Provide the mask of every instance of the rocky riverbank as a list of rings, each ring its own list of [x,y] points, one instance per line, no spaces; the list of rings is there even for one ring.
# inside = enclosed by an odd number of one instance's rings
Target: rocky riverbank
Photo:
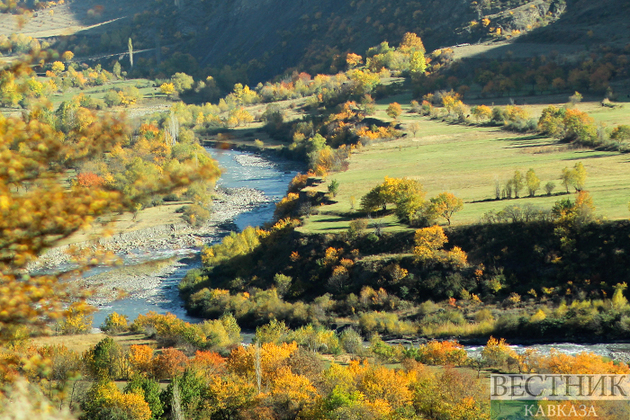
[[[262,192],[251,188],[224,188],[218,187],[216,191],[211,218],[201,226],[195,227],[184,222],[175,224],[161,225],[149,228],[127,232],[119,232],[109,237],[96,241],[73,245],[73,248],[99,250],[114,253],[122,262],[124,266],[117,268],[100,267],[80,280],[85,286],[95,289],[96,293],[91,303],[99,307],[122,296],[144,299],[158,299],[160,293],[159,289],[166,278],[183,265],[178,260],[186,256],[193,256],[203,245],[218,241],[232,230],[231,222],[235,216],[269,202],[269,198]],[[50,250],[29,266],[29,272],[63,272],[74,268],[69,246],[62,246]]]

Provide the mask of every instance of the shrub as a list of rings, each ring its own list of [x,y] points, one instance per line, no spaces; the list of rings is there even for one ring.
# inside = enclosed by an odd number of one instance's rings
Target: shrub
[[[347,328],[341,333],[340,340],[341,345],[344,350],[349,353],[355,354],[359,354],[363,349],[363,337],[356,331],[352,328]]]
[[[395,313],[373,311],[371,312],[363,313],[359,319],[359,325],[365,334],[374,332],[398,335],[408,335],[417,333],[417,328],[413,323],[406,321],[401,321]]]
[[[464,366],[469,358],[466,351],[462,345],[455,341],[431,341],[426,344],[419,346],[419,348],[409,348],[405,350],[405,355],[418,361],[425,364],[436,365],[449,365]]]
[[[129,329],[128,318],[126,315],[122,315],[115,312],[113,312],[106,317],[103,324],[100,326],[101,330],[108,333],[117,334],[128,331]]]
[[[482,351],[482,358],[487,365],[492,367],[503,368],[508,366],[514,360],[518,358],[517,354],[507,344],[503,338],[498,340],[492,337],[491,336],[486,345]]]
[[[320,326],[315,327],[311,323],[288,334],[286,341],[295,341],[299,345],[308,349],[314,352],[333,354],[339,354],[341,351],[340,341],[334,331],[326,329]]]
[[[184,212],[182,218],[191,225],[198,227],[203,225],[206,221],[210,219],[211,215],[209,210],[197,204],[193,204],[185,207]]]
[[[356,219],[358,220],[354,220],[349,223],[348,234],[350,237],[354,237],[362,235],[367,228],[368,226],[368,221],[365,219]]]

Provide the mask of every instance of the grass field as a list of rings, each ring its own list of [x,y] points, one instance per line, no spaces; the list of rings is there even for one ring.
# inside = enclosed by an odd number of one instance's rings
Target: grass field
[[[46,336],[33,338],[29,340],[30,344],[36,347],[55,345],[64,345],[70,350],[82,353],[86,351],[108,336],[102,332],[95,334],[64,335],[58,336]],[[152,339],[147,339],[144,334],[133,334],[129,333],[127,334],[110,336],[119,344],[126,347],[133,345],[149,345],[156,346],[156,341]]]
[[[562,169],[582,162],[588,173],[586,188],[591,194],[597,207],[597,213],[608,219],[629,218],[628,203],[630,196],[630,156],[618,153],[571,148],[552,139],[536,135],[512,133],[493,127],[482,127],[451,124],[405,112],[399,121],[404,129],[413,121],[421,126],[415,137],[409,131],[405,137],[390,141],[377,142],[364,148],[350,158],[350,166],[346,172],[331,174],[319,189],[324,190],[332,178],[340,182],[340,188],[334,204],[320,208],[319,214],[308,218],[301,230],[314,233],[346,229],[352,217],[351,203],[354,198],[356,210],[360,205],[360,198],[374,186],[382,182],[385,177],[410,177],[423,183],[428,198],[444,191],[451,192],[465,201],[464,209],[454,216],[453,224],[466,224],[478,222],[485,212],[502,210],[507,205],[530,205],[549,208],[558,200],[558,196],[543,196],[542,186],[551,181],[557,185],[554,194],[564,191],[559,179]],[[541,188],[536,197],[494,201],[494,195],[495,180],[505,183],[517,169],[523,173],[532,167],[541,181]],[[584,103],[580,108],[593,113],[594,118],[614,124],[628,122],[630,116],[626,108],[604,109],[592,103]],[[404,229],[391,216],[384,220],[387,229]],[[376,117],[386,120],[385,104],[378,104]],[[531,108],[532,116],[537,108]]]

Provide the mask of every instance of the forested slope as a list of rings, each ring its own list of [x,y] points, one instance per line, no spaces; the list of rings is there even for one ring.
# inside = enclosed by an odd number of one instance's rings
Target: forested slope
[[[564,0],[497,0],[493,1],[447,0],[442,1],[420,0],[403,2],[388,0],[369,0],[338,2],[330,0],[269,0],[257,1],[179,0],[171,2],[145,0],[129,6],[115,0],[104,7],[86,2],[75,1],[68,4],[69,13],[74,13],[75,25],[96,25],[105,21],[109,23],[56,39],[59,49],[70,49],[79,57],[92,55],[120,53],[126,50],[128,38],[132,38],[137,55],[135,70],[139,74],[169,76],[179,70],[193,75],[211,72],[223,86],[231,89],[235,80],[256,83],[282,74],[293,68],[312,73],[335,71],[349,51],[363,55],[368,48],[385,41],[393,45],[399,43],[404,33],[413,31],[422,38],[428,50],[459,43],[515,36],[555,21],[565,9]],[[42,25],[56,25],[55,17]]]

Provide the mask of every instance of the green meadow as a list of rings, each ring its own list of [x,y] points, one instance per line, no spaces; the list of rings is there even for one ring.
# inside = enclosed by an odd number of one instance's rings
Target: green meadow
[[[586,188],[593,198],[597,214],[608,219],[621,219],[629,217],[628,202],[630,198],[630,155],[614,152],[571,147],[554,139],[537,135],[508,132],[496,127],[484,127],[454,124],[409,113],[409,106],[403,106],[404,113],[398,120],[406,135],[399,139],[374,142],[352,154],[348,171],[330,174],[317,189],[324,191],[333,178],[341,184],[334,204],[322,206],[317,214],[308,218],[301,230],[314,233],[347,229],[349,222],[359,216],[356,212],[360,207],[360,200],[371,188],[383,181],[384,177],[409,177],[421,182],[429,198],[447,190],[464,200],[464,208],[453,217],[453,225],[477,223],[486,212],[500,210],[509,205],[529,205],[549,209],[558,199],[568,196],[559,178],[563,167],[571,168],[578,162],[582,162],[588,173]],[[523,175],[530,168],[534,169],[542,184],[535,197],[527,197],[527,191],[521,191],[519,199],[495,200],[495,184],[497,180],[502,186],[518,169]],[[628,121],[628,112],[625,108],[606,109],[590,104],[580,104],[579,107],[592,112],[597,121],[619,124]],[[405,229],[391,215],[382,220],[384,227],[391,230]],[[379,104],[375,116],[387,120],[384,104]],[[556,184],[551,196],[547,196],[543,188],[548,181]],[[409,129],[410,123],[418,123],[420,128],[414,136]],[[535,115],[536,109],[530,109],[531,114]]]

